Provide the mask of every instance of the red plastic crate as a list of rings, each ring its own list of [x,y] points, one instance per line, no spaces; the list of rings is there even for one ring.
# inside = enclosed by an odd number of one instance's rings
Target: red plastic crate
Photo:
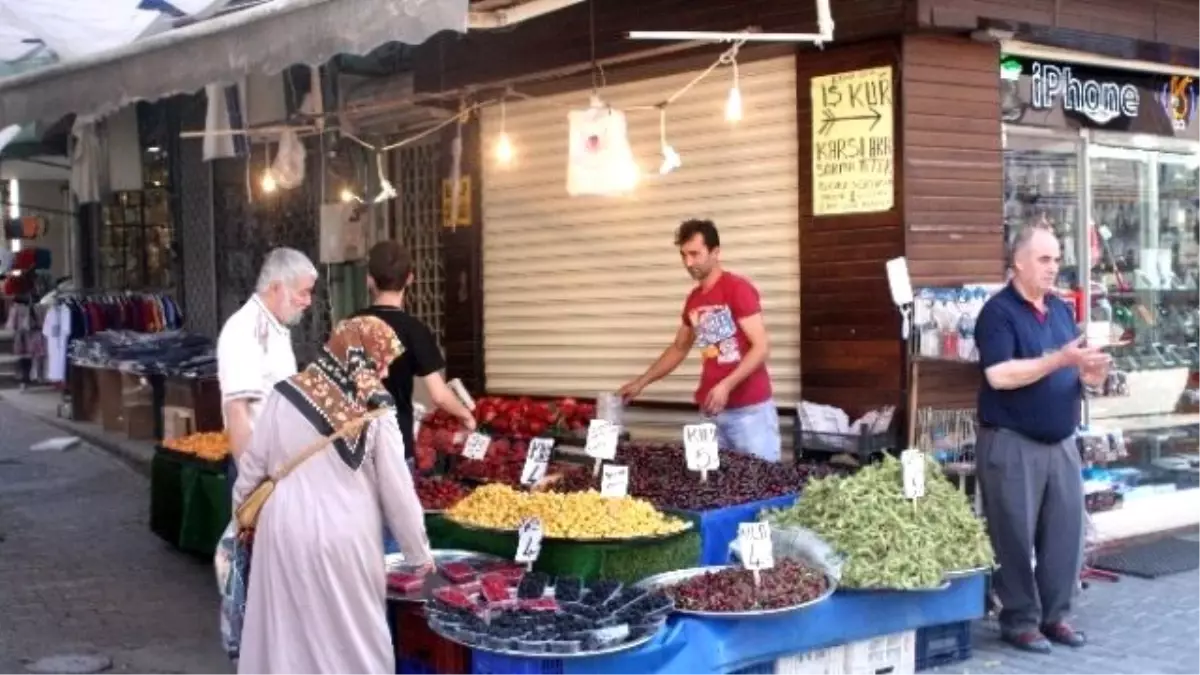
[[[394,621],[394,641],[397,663],[409,664],[411,670],[416,663],[425,666],[424,672],[451,675],[471,672],[471,654],[470,650],[440,637],[429,628],[421,608],[411,605],[394,604],[391,609]]]

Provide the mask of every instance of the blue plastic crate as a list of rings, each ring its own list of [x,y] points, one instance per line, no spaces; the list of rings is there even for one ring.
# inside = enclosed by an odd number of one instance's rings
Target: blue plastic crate
[[[471,672],[476,675],[562,675],[564,671],[564,665],[562,660],[550,659],[535,659],[512,657],[500,655],[478,650],[472,650],[472,667]]]
[[[407,658],[397,659],[396,666],[396,671],[397,675],[433,675],[437,672],[430,666],[417,659]]]
[[[962,662],[971,657],[971,621],[963,621],[943,625],[921,628],[916,631],[916,668],[918,672],[941,666]]]

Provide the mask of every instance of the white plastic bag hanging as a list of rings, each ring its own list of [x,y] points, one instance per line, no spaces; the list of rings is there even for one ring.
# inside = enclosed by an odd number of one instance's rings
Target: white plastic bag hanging
[[[302,184],[305,176],[305,167],[306,151],[295,131],[288,129],[281,133],[279,149],[272,167],[272,173],[276,183],[284,189],[294,189]]]
[[[570,196],[614,196],[630,193],[637,184],[639,173],[628,139],[625,115],[593,98],[592,105],[587,109],[570,111],[569,116],[569,140],[567,191]]]

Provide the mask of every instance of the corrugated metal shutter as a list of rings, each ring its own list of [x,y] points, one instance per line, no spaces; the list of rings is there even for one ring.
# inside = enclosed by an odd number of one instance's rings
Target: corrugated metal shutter
[[[657,111],[628,111],[631,142],[644,176],[634,195],[623,198],[571,198],[566,194],[567,112],[587,105],[587,91],[508,103],[505,126],[516,150],[515,165],[500,169],[492,159],[490,146],[499,130],[500,110],[489,107],[482,116],[485,162],[482,191],[485,360],[488,387],[491,391],[590,396],[613,389],[642,372],[671,340],[679,324],[683,301],[692,286],[672,241],[678,222],[689,217],[713,218],[720,230],[725,268],[749,277],[759,288],[773,347],[769,365],[780,405],[799,400],[800,325],[799,308],[798,176],[795,65],[793,56],[743,64],[740,69],[745,114],[737,126],[726,123],[723,110],[731,76],[724,70],[713,73],[668,109],[667,139],[682,156],[683,167],[665,177],[656,173],[660,158]],[[621,109],[652,104],[696,75],[691,73],[607,88],[605,101]],[[647,389],[645,399],[690,402],[698,379],[699,357],[693,355],[671,376]]]

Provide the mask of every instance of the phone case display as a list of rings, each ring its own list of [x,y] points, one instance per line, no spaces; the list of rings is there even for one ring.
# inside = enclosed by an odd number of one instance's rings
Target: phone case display
[[[1079,179],[1077,145],[1073,142],[1055,141],[1011,135],[1006,139],[1005,162],[1005,201],[1004,210],[1006,241],[1010,241],[1020,227],[1027,225],[1038,225],[1053,228],[1060,239],[1063,259],[1060,273],[1065,286],[1076,287],[1078,278],[1077,261],[1076,231],[1079,220]]]
[[[1103,386],[1088,389],[1098,401],[1093,413],[1100,417],[1137,416],[1195,412],[1197,406],[1188,406],[1186,383],[1188,373],[1200,367],[1200,268],[1197,194],[1200,189],[1200,169],[1194,159],[1162,153],[1101,148],[1091,162],[1093,190],[1093,223],[1088,232],[1094,240],[1091,275],[1092,284],[1089,335],[1107,332],[1110,342],[1126,344],[1112,349],[1113,369]]]
[[[922,288],[915,294],[913,314],[914,329],[913,334],[916,344],[916,354],[920,357],[932,359],[973,362],[978,361],[979,356],[975,341],[975,324],[979,314],[986,301],[1003,286],[995,284],[981,284],[958,287],[940,288]]]

